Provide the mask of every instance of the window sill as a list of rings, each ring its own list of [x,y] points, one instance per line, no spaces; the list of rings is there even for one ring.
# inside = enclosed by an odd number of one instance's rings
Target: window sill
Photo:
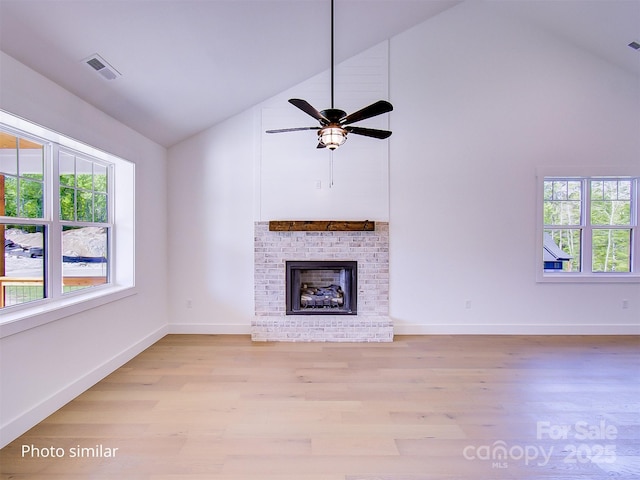
[[[137,294],[135,287],[129,286],[110,286],[73,295],[52,301],[41,301],[26,305],[22,305],[11,308],[4,309],[0,323],[0,339],[76,314]]]
[[[560,273],[539,273],[537,279],[538,283],[607,283],[640,283],[640,275],[636,274],[612,274],[608,273],[598,274],[582,274]]]

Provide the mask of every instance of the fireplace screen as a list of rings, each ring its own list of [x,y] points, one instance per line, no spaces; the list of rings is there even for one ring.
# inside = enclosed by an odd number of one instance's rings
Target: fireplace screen
[[[357,262],[353,261],[286,261],[286,315],[303,314],[338,314],[357,315]]]

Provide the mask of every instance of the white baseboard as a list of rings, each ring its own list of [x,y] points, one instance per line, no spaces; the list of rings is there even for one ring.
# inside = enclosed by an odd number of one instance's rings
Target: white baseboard
[[[251,335],[251,324],[242,324],[170,324],[168,327],[168,333],[173,334],[228,334]]]
[[[434,324],[430,325],[420,324],[403,324],[395,320],[394,325],[394,335],[459,335],[463,334],[472,335],[640,335],[640,325],[622,324],[608,325],[594,325],[588,324],[570,325],[566,324],[558,325],[509,325],[505,324],[487,325],[468,325]]]
[[[168,332],[167,326],[163,326],[110,359],[33,407],[0,427],[0,449],[21,435],[91,387],[121,366],[165,336]]]
[[[556,325],[544,325],[534,324],[522,325],[498,324],[490,325],[420,324],[404,324],[394,320],[394,335],[458,335],[462,334],[473,335],[640,335],[640,325],[622,324],[593,325],[589,324],[572,325],[568,324]],[[168,328],[168,334],[228,334],[251,335],[251,325],[233,324],[170,324]]]

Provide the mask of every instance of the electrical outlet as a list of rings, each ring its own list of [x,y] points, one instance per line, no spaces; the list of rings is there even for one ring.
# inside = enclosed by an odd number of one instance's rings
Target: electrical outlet
[[[465,303],[465,309],[471,309],[471,304],[472,306],[471,300],[466,300]]]
[[[627,299],[623,299],[622,302],[622,309],[628,309],[629,303]]]
[[[186,307],[189,309],[191,309],[193,306],[192,300],[190,299],[189,298],[186,302]]]

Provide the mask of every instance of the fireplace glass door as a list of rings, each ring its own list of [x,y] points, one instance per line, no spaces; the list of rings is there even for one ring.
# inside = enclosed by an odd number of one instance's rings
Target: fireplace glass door
[[[286,261],[286,315],[311,315],[336,314],[357,315],[357,262],[353,261]]]

